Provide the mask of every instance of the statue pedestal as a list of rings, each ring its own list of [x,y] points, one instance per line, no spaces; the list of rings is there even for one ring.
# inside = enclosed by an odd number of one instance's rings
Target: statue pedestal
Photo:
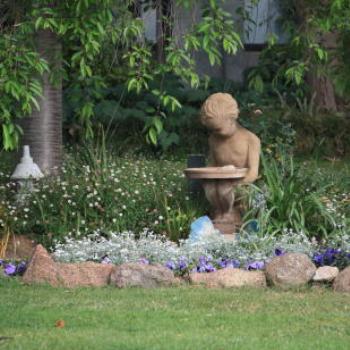
[[[234,207],[234,189],[237,185],[240,179],[244,177],[247,172],[247,168],[236,168],[231,165],[230,166],[218,167],[190,168],[185,169],[185,175],[191,179],[201,179],[205,192],[207,198],[212,208],[211,218],[215,227],[228,238],[233,239],[241,224],[241,216],[239,210]]]

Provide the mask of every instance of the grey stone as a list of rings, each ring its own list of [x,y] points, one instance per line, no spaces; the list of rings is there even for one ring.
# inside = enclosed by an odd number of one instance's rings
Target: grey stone
[[[338,292],[345,292],[349,293],[350,291],[350,266],[340,272],[338,276],[335,279],[333,285],[333,289]]]
[[[208,273],[190,273],[190,283],[194,285],[202,285],[206,287],[213,288],[231,288],[248,286],[253,287],[266,287],[266,280],[264,272],[260,271],[249,271],[240,269],[232,268],[225,268],[214,272]]]
[[[313,281],[318,282],[331,282],[336,278],[339,273],[339,269],[337,267],[327,266],[324,266],[317,268],[315,275],[313,277]]]
[[[152,265],[137,263],[127,263],[114,267],[111,274],[110,283],[118,288],[133,287],[151,288],[158,287],[165,287],[174,285],[178,284],[178,280],[174,276],[173,272],[167,268],[160,265]]]
[[[316,267],[307,255],[300,253],[288,253],[283,255],[275,257],[267,264],[266,269],[266,276],[268,280],[272,285],[282,287],[287,287],[300,286],[305,284],[309,282],[313,277],[316,271]]]

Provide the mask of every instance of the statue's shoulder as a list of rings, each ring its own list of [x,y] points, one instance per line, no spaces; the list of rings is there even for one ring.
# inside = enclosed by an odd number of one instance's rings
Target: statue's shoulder
[[[251,131],[247,129],[242,126],[241,125],[239,129],[241,134],[249,140],[249,142],[256,143],[258,145],[260,145],[260,138],[252,132]]]

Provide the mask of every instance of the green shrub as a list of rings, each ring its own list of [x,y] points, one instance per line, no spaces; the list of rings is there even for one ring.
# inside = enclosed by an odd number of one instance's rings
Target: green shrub
[[[327,199],[325,196],[328,186],[314,180],[300,164],[297,166],[291,156],[282,156],[282,158],[278,161],[270,157],[262,157],[262,179],[258,186],[252,185],[252,191],[250,195],[250,206],[251,210],[246,214],[246,219],[257,217],[261,231],[273,234],[282,234],[291,230],[294,232],[302,232],[310,237],[315,237],[319,238],[324,237],[333,233],[337,227],[335,213],[328,209],[325,203]]]
[[[46,177],[36,184],[36,191],[29,196],[23,205],[15,201],[15,183],[8,183],[8,175],[2,173],[0,177],[0,196],[2,200],[1,205],[6,208],[6,217],[14,233],[34,234],[38,240],[50,246],[53,239],[62,240],[66,235],[77,236],[83,236],[98,229],[119,232],[131,230],[136,233],[140,232],[147,228],[157,233],[166,235],[173,240],[185,237],[188,233],[187,229],[194,218],[202,215],[202,209],[188,198],[187,191],[187,182],[182,172],[185,167],[184,162],[148,160],[140,157],[131,156],[122,158],[116,157],[102,145],[95,144],[70,151],[67,155],[59,177]]]

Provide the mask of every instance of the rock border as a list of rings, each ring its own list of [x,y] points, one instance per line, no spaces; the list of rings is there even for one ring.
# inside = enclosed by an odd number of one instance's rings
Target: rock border
[[[350,292],[350,266],[340,272],[337,268],[326,266],[317,268],[305,254],[295,253],[288,253],[274,258],[266,265],[266,269],[252,271],[235,268],[226,268],[207,273],[191,273],[187,276],[182,278],[176,277],[171,270],[161,265],[151,265],[139,263],[128,263],[117,265],[91,262],[71,263],[65,263],[55,262],[46,249],[40,243],[35,248],[26,270],[21,281],[27,284],[45,283],[55,287],[64,287],[68,288],[81,287],[100,287],[110,285],[120,288],[136,287],[145,288],[170,287],[181,285],[203,286],[209,288],[231,288],[248,287],[265,288],[269,285],[285,289],[303,286],[311,282],[317,285],[333,283],[333,291]]]

